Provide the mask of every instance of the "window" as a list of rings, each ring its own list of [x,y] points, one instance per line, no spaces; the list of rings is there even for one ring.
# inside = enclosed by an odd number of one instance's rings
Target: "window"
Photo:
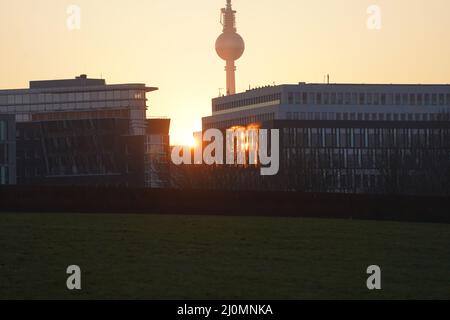
[[[393,105],[394,103],[394,95],[391,93],[387,95],[387,104],[389,105]]]
[[[348,105],[351,103],[351,94],[349,93],[345,93],[345,104]]]
[[[408,94],[402,94],[402,104],[404,105],[408,105]]]
[[[380,101],[380,97],[378,93],[375,93],[374,96],[374,103],[375,105],[379,105]]]
[[[338,93],[338,99],[337,104],[342,105],[343,103],[343,93]]]
[[[9,182],[8,175],[8,168],[3,166],[1,167],[0,168],[0,184],[4,185],[8,183]]]
[[[416,98],[415,94],[410,94],[409,99],[410,97],[410,105],[415,105],[416,103]]]
[[[308,97],[306,92],[305,91],[302,95],[303,99],[303,104],[306,104],[304,105],[308,104]]]
[[[314,93],[308,93],[308,98],[309,104],[315,104]]]
[[[22,104],[23,100],[23,96],[21,95],[15,95],[14,104]]]
[[[5,121],[0,121],[0,141],[6,141],[7,139],[7,122]]]
[[[423,103],[423,96],[422,94],[418,94],[417,97],[417,103],[418,105],[422,105]]]
[[[359,96],[359,104],[364,105],[365,103],[365,95],[364,93],[360,93]]]
[[[336,94],[337,93],[331,93],[331,104],[334,105],[337,103]]]
[[[401,96],[400,94],[396,94],[395,97],[395,104],[397,105],[401,105]]]
[[[433,106],[437,105],[437,95],[436,94],[432,94],[432,105],[435,105]]]
[[[123,91],[120,91],[122,101],[123,100],[129,99],[128,98],[128,91],[126,90],[121,90]]]
[[[317,93],[316,96],[316,104],[320,104],[318,105],[322,104],[322,95],[321,93]]]
[[[425,94],[425,96],[424,101],[425,105],[430,105],[430,96],[429,94]]]
[[[292,91],[291,93],[290,91],[288,94],[288,104],[293,104],[294,100]]]
[[[96,101],[99,100],[99,93],[97,92],[91,92],[90,95],[90,100]]]

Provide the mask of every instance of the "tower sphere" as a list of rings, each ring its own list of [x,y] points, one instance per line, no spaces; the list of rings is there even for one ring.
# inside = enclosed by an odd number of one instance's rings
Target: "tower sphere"
[[[220,35],[217,39],[215,45],[216,51],[220,58],[227,61],[233,60],[237,60],[243,55],[245,48],[245,44],[243,38],[238,34],[234,32],[225,32]]]

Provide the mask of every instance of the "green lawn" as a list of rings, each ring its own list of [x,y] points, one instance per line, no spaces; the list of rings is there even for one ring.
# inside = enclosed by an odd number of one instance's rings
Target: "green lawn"
[[[0,298],[91,298],[108,299],[112,298],[139,299],[284,299],[423,298],[450,299],[450,225],[318,219],[193,216],[49,214],[0,214]],[[73,264],[79,265],[82,270],[82,291],[70,292],[66,289],[66,267]],[[373,292],[366,289],[366,267],[377,263],[382,269],[382,291]]]

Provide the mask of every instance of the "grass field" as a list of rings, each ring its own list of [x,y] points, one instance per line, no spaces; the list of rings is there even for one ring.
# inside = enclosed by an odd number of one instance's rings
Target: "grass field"
[[[68,214],[0,214],[0,298],[39,299],[95,298],[100,299],[120,298],[127,299],[350,299],[406,298],[450,299],[450,225],[401,223],[346,220],[319,220],[315,219],[193,216]],[[82,291],[71,292],[66,289],[66,267],[73,264],[82,268]],[[366,267],[377,263],[382,269],[382,291],[369,291],[366,287]]]

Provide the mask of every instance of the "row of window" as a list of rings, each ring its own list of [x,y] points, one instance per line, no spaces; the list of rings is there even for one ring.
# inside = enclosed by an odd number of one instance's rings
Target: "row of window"
[[[382,121],[446,121],[450,120],[450,112],[436,113],[372,113],[340,112],[286,112],[286,120],[337,120]]]
[[[323,191],[344,192],[368,192],[368,191],[384,193],[392,188],[392,178],[379,173],[371,173],[366,170],[352,170],[339,169],[332,172],[301,174],[295,177],[295,189],[299,189],[307,191],[315,191],[319,190]],[[404,186],[414,187],[417,186],[417,177],[413,176],[405,176],[401,178]]]
[[[308,171],[316,169],[324,170],[343,169],[363,169],[376,171],[380,170],[408,170],[413,168],[418,169],[427,169],[432,158],[437,159],[440,155],[436,152],[430,152],[424,149],[416,149],[412,150],[406,149],[399,150],[387,149],[312,149],[302,148],[304,149],[286,149],[285,152],[284,162],[287,167],[292,169],[296,172]]]
[[[330,93],[310,92],[288,92],[288,104],[311,105],[408,105],[429,106],[431,105],[450,106],[450,93],[428,93],[424,94],[418,93],[364,93],[334,92]]]
[[[137,90],[110,90],[106,91],[79,92],[63,93],[49,93],[31,94],[9,95],[0,95],[0,106],[5,105],[39,104],[62,103],[72,102],[93,101],[129,100],[138,100],[145,99],[145,92]]]
[[[65,120],[97,119],[116,118],[130,118],[130,110],[118,109],[113,109],[111,110],[101,110],[70,112],[57,112],[41,113],[37,113],[32,115],[32,120],[35,121]],[[64,124],[67,122],[63,122]]]
[[[434,148],[450,148],[450,129],[446,128],[440,129],[382,128],[284,128],[283,131],[283,143],[285,148],[300,147],[329,148],[415,148],[419,147]]]
[[[74,110],[87,110],[110,109],[131,108],[138,109],[140,113],[145,114],[145,110],[146,106],[144,100],[140,106],[139,103],[135,102],[129,101],[93,102],[72,103],[64,104],[58,104],[26,105],[16,106],[0,107],[0,112],[16,114],[16,121],[19,122],[30,121],[33,113],[45,112],[50,113],[54,112],[63,113]]]
[[[255,123],[266,121],[269,121],[274,119],[275,115],[274,113],[266,113],[264,114],[256,115],[252,116],[222,121],[211,123],[204,124],[204,129],[216,128],[218,129],[229,128],[235,126],[246,126],[250,124]]]
[[[214,106],[213,107],[213,112],[221,111],[234,108],[258,104],[272,102],[279,102],[281,99],[281,93],[277,93],[275,94],[267,95],[251,98],[233,101],[225,103],[218,104]]]

